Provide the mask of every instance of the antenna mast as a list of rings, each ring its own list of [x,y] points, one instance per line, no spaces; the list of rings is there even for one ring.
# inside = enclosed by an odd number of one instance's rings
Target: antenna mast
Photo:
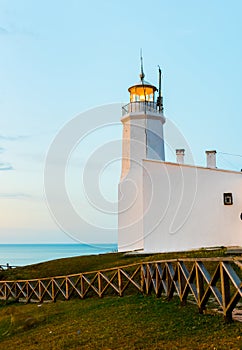
[[[158,64],[159,74],[159,88],[157,102],[158,111],[161,112],[163,112],[163,99],[161,93],[161,70],[159,65]]]
[[[141,68],[140,78],[143,85],[143,81],[145,76],[143,69],[143,60],[142,53],[142,49],[140,49],[140,54]]]

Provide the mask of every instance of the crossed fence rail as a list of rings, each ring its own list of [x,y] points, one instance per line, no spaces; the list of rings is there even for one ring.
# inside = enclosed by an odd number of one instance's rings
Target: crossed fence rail
[[[36,302],[55,301],[58,299],[68,300],[75,297],[84,298],[95,295],[102,297],[106,295],[115,295],[122,296],[127,292],[131,293],[134,291],[146,294],[154,293],[158,297],[164,294],[169,301],[174,295],[178,295],[182,304],[186,303],[188,296],[192,296],[197,304],[200,312],[202,313],[212,299],[221,309],[225,318],[231,320],[233,310],[242,297],[242,258],[209,258],[193,259],[187,258],[181,260],[177,259],[138,263],[114,268],[70,275],[28,280],[0,281],[0,300],[12,300],[26,302]]]

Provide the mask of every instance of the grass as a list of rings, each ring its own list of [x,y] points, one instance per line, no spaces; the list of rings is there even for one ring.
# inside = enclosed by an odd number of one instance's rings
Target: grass
[[[131,264],[136,262],[178,258],[181,259],[185,257],[195,258],[196,257],[206,257],[225,256],[226,250],[222,248],[218,250],[201,250],[197,251],[157,254],[145,256],[136,256],[126,255],[122,253],[114,253],[68,258],[60,259],[38,264],[21,267],[0,272],[0,279],[5,280],[28,279],[56,276],[61,276],[83,272],[93,271],[102,269]]]
[[[151,296],[134,295],[121,298],[115,297],[108,297],[101,299],[72,300],[67,302],[59,302],[52,304],[44,304],[40,306],[35,304],[21,305],[10,305],[1,307],[0,326],[0,349],[9,350],[16,348],[20,350],[49,349],[53,350],[72,349],[164,349],[242,349],[241,323],[235,322],[231,324],[225,324],[222,317],[216,314],[204,315],[198,314],[197,309],[193,304],[181,307],[177,298],[171,302]]]
[[[75,299],[68,301],[52,303],[36,304],[0,303],[0,349],[8,350],[13,349],[26,350],[43,349],[47,350],[82,349],[131,349],[170,349],[221,349],[242,350],[242,323],[236,322],[227,325],[220,314],[210,312],[204,315],[199,314],[196,306],[192,304],[182,307],[178,299],[174,298],[170,303],[163,298],[157,298],[153,295],[149,296],[135,294],[122,297],[87,298],[83,300]],[[1,279],[22,279],[70,274],[129,264],[135,262],[187,257],[202,257],[225,256],[225,249],[213,251],[204,250],[184,253],[160,254],[149,256],[126,256],[120,253],[106,254],[95,256],[68,258],[29,266],[6,271],[1,274]]]

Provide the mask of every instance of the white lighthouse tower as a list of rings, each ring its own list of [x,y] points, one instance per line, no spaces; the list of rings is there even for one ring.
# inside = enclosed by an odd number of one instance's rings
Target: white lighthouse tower
[[[159,91],[155,86],[144,80],[143,64],[141,56],[141,66],[140,81],[128,89],[130,96],[130,102],[122,108],[122,116],[121,121],[123,125],[122,162],[122,171],[119,186],[119,212],[118,219],[119,223],[118,242],[119,251],[139,250],[144,248],[143,235],[143,223],[142,219],[143,213],[143,178],[144,170],[143,159],[150,159],[164,161],[165,157],[163,133],[163,125],[165,122],[165,118],[163,114],[163,101],[161,93],[161,72],[159,68]],[[154,96],[158,91],[158,97]]]
[[[119,186],[118,238],[118,248],[120,252],[126,251],[161,252],[170,252],[212,247],[242,247],[242,177],[241,172],[216,168],[216,151],[206,151],[207,157],[207,166],[199,166],[186,164],[184,156],[186,151],[179,144],[176,150],[177,162],[165,162],[163,127],[165,121],[161,91],[161,73],[159,68],[159,89],[144,80],[143,65],[141,59],[141,68],[140,81],[128,89],[130,96],[130,103],[123,107],[123,114],[121,119],[123,126],[123,136],[122,171]],[[158,93],[158,98],[154,97]]]

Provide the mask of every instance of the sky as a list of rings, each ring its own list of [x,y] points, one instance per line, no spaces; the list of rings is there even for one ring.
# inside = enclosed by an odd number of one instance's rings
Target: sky
[[[157,85],[157,66],[161,65],[165,115],[183,136],[192,153],[196,164],[205,166],[205,150],[217,149],[218,167],[240,171],[242,165],[241,110],[242,82],[242,46],[241,42],[242,26],[241,18],[242,4],[240,0],[166,1],[113,1],[109,0],[88,2],[75,0],[64,1],[0,0],[0,119],[0,243],[64,243],[73,242],[96,243],[117,242],[117,187],[120,175],[122,127],[120,121],[122,104],[128,103],[129,97],[127,89],[138,80],[140,65],[140,47],[143,51],[145,79]],[[59,177],[60,165],[57,158],[64,153],[70,139],[68,165],[65,170],[65,181],[66,191],[76,213],[82,219],[74,224],[64,210],[59,193],[55,193],[52,204],[46,194],[45,177],[46,162],[53,158],[48,157],[57,143],[54,173],[50,176],[53,189]],[[166,147],[168,160],[174,161],[174,155]],[[169,127],[164,127],[165,137],[172,137]],[[53,205],[58,206],[59,214],[55,215]],[[177,149],[183,146],[178,139]],[[74,126],[73,121],[78,120],[78,127]],[[97,199],[96,189],[101,196]]]

